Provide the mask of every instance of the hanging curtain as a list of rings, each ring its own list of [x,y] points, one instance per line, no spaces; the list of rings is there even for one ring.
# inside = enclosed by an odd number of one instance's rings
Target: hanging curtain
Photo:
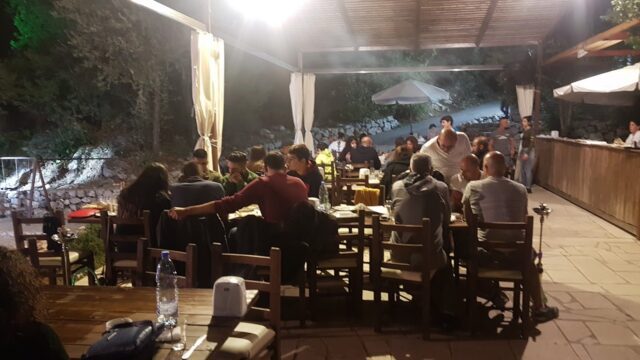
[[[535,87],[532,83],[528,85],[517,85],[516,89],[518,104],[518,109],[521,117],[530,116],[532,115],[535,89]]]
[[[304,142],[308,149],[314,154],[314,142],[311,130],[313,128],[314,116],[315,94],[315,74],[306,73],[304,74],[303,89],[304,125],[305,129]]]
[[[303,122],[303,74],[296,72],[291,74],[291,79],[289,88],[291,101],[293,120],[295,131],[294,144],[299,144],[304,143],[303,132],[302,134]]]
[[[218,161],[222,143],[223,114],[224,106],[224,43],[222,39],[214,38],[212,34],[192,31],[191,36],[192,93],[196,118],[197,129],[199,136],[194,149],[204,149],[208,155],[208,167],[212,170],[219,170]],[[214,141],[212,145],[211,141],[212,137]]]

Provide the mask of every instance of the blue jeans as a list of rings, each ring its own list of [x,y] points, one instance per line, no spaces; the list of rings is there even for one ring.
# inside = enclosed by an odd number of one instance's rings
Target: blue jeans
[[[531,188],[533,181],[533,167],[535,163],[535,149],[531,149],[528,151],[522,149],[519,155],[518,162],[520,169],[520,181],[527,189]],[[528,154],[528,160],[522,160],[521,158],[522,154]]]

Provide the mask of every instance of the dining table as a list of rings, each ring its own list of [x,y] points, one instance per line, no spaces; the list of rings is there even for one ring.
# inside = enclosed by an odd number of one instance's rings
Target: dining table
[[[80,359],[90,346],[99,340],[105,331],[105,323],[111,319],[122,318],[129,318],[135,321],[156,319],[156,289],[152,287],[140,287],[132,288],[89,286],[48,286],[43,288],[44,301],[47,314],[44,321],[55,330],[71,359]],[[178,326],[184,326],[186,338],[184,351],[173,351],[171,343],[157,343],[157,351],[152,359],[180,359],[183,352],[188,350],[200,336],[206,335],[205,340],[198,346],[189,359],[204,359],[211,358],[233,331],[242,318],[225,318],[212,316],[213,294],[211,289],[192,289],[180,288],[179,293],[179,311]],[[258,298],[258,292],[254,290],[247,290],[247,306],[252,306]]]

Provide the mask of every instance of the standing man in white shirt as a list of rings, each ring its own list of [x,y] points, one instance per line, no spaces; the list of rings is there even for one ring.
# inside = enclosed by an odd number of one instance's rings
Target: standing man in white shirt
[[[444,128],[438,137],[429,140],[422,148],[420,152],[428,154],[432,160],[434,169],[443,174],[445,181],[449,181],[451,177],[458,173],[461,160],[471,153],[471,146],[467,135],[463,133],[457,133],[451,128]]]
[[[629,123],[629,128],[630,134],[627,138],[625,142],[625,146],[636,147],[640,147],[640,123],[636,120],[630,120]]]
[[[345,139],[344,141],[345,134],[341,132],[338,133],[338,138],[330,144],[328,148],[333,154],[334,158],[336,158],[336,160],[343,150],[346,144]]]

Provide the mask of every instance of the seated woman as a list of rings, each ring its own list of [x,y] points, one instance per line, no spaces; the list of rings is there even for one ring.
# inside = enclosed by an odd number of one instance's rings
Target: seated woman
[[[393,183],[393,179],[399,175],[409,170],[411,156],[413,155],[409,149],[406,145],[400,145],[394,150],[392,158],[387,164],[383,172],[384,174],[381,182],[387,190],[387,194],[390,199],[391,194],[391,190]]]
[[[290,148],[286,160],[288,171],[287,175],[299,178],[307,185],[308,191],[308,197],[319,197],[319,193],[323,178],[314,160],[312,160],[310,150],[303,144],[296,144]]]
[[[249,151],[249,159],[245,167],[250,171],[258,175],[263,175],[265,171],[264,166],[264,159],[267,154],[265,148],[262,146],[252,146]]]
[[[169,195],[169,183],[168,179],[169,175],[165,166],[159,163],[151,163],[145,167],[143,171],[134,182],[122,190],[117,199],[118,205],[118,216],[124,218],[137,218],[141,217],[144,210],[150,210],[150,244],[156,247],[156,226],[162,212],[171,208],[171,203]],[[144,230],[141,226],[131,225],[119,225],[116,230],[120,234],[144,234]],[[136,244],[128,244],[129,246],[119,248],[118,251],[125,252],[135,252],[136,248]]]
[[[358,140],[354,137],[352,136],[347,139],[347,140],[346,144],[342,151],[338,157],[338,161],[342,162],[346,162],[350,163],[351,161],[351,151],[356,148],[357,148],[358,144]]]
[[[17,251],[0,246],[0,299],[0,347],[3,359],[68,359],[68,356],[60,340],[52,328],[42,322],[44,313],[40,291],[40,280],[38,274],[25,257]]]

